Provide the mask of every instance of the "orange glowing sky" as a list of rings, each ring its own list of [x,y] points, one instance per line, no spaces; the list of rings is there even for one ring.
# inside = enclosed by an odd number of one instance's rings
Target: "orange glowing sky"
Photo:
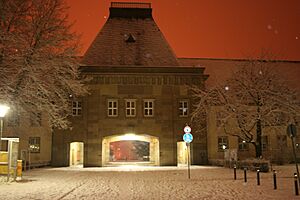
[[[258,56],[264,50],[271,52],[276,59],[289,60],[296,60],[300,61],[300,0],[192,0],[149,0],[145,2],[151,2],[153,10],[153,17],[178,57],[222,58],[244,58]],[[69,12],[70,21],[75,21],[74,30],[82,35],[81,39],[83,47],[82,54],[84,53],[106,21],[109,14],[109,9],[111,0],[66,0],[70,7]],[[146,1],[136,0],[133,2],[144,2]]]

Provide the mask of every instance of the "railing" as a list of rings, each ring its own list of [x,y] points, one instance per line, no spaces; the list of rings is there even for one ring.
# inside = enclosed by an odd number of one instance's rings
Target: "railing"
[[[151,8],[151,3],[147,3],[131,2],[111,2],[111,7],[114,8]]]

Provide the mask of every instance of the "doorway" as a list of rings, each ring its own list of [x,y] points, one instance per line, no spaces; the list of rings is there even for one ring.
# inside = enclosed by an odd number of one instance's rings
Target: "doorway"
[[[186,142],[180,141],[182,142],[177,142],[177,166],[187,166],[187,160],[188,162],[187,153],[187,149]]]
[[[159,165],[159,142],[158,138],[153,136],[145,135],[126,134],[124,135],[117,135],[105,137],[102,142],[102,166],[126,165],[155,165]]]
[[[83,167],[84,151],[83,153],[84,147],[84,143],[82,142],[73,142],[71,143],[70,144],[70,160],[69,165],[75,167]]]

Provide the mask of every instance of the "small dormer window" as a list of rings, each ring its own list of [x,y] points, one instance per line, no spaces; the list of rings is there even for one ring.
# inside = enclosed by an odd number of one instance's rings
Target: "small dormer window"
[[[131,34],[129,34],[125,41],[128,43],[134,43],[136,41],[135,37]]]

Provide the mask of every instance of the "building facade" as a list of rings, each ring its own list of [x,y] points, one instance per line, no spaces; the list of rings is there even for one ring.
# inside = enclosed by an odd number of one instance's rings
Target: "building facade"
[[[89,95],[82,97],[75,97],[70,95],[71,108],[73,116],[69,119],[72,123],[72,128],[65,130],[51,130],[48,126],[44,113],[39,117],[40,121],[31,122],[31,115],[20,116],[15,112],[10,112],[5,120],[5,124],[3,137],[15,137],[20,139],[19,154],[21,159],[34,166],[48,165],[50,163],[54,166],[72,166],[80,165],[85,166],[146,165],[158,166],[169,165],[185,165],[187,161],[186,146],[182,139],[183,129],[187,124],[191,125],[194,139],[191,145],[191,156],[192,164],[222,164],[229,153],[234,154],[236,159],[242,160],[254,156],[255,152],[251,144],[246,144],[234,137],[226,135],[218,125],[218,113],[223,109],[219,107],[212,107],[206,117],[206,124],[200,126],[206,130],[198,133],[196,125],[190,124],[194,101],[188,86],[192,85],[203,88],[212,86],[219,81],[229,78],[236,67],[243,64],[247,60],[223,59],[184,58],[177,58],[152,17],[151,3],[112,3],[110,9],[110,16],[81,60],[81,75],[88,78]],[[263,130],[263,156],[274,162],[285,163],[293,161],[291,140],[286,136],[286,126],[277,128],[267,127]],[[289,78],[291,87],[298,88],[299,93],[300,62],[276,61],[276,69]],[[300,147],[300,141],[297,137],[296,147]],[[5,150],[4,142],[1,150]],[[295,150],[300,154],[300,148]]]
[[[91,78],[89,83],[90,95],[79,99],[73,98],[73,125],[72,130],[57,130],[53,133],[52,166],[67,166],[79,164],[86,166],[105,166],[133,164],[158,166],[163,165],[177,165],[186,162],[185,151],[186,146],[182,145],[183,127],[190,122],[190,115],[193,103],[187,86],[192,84],[204,88],[204,83],[208,76],[204,74],[204,67],[181,66],[171,48],[160,31],[152,16],[151,4],[143,3],[112,3],[109,18],[83,57],[81,69],[82,75]],[[191,147],[192,160],[193,164],[206,164],[206,138],[195,137]]]

